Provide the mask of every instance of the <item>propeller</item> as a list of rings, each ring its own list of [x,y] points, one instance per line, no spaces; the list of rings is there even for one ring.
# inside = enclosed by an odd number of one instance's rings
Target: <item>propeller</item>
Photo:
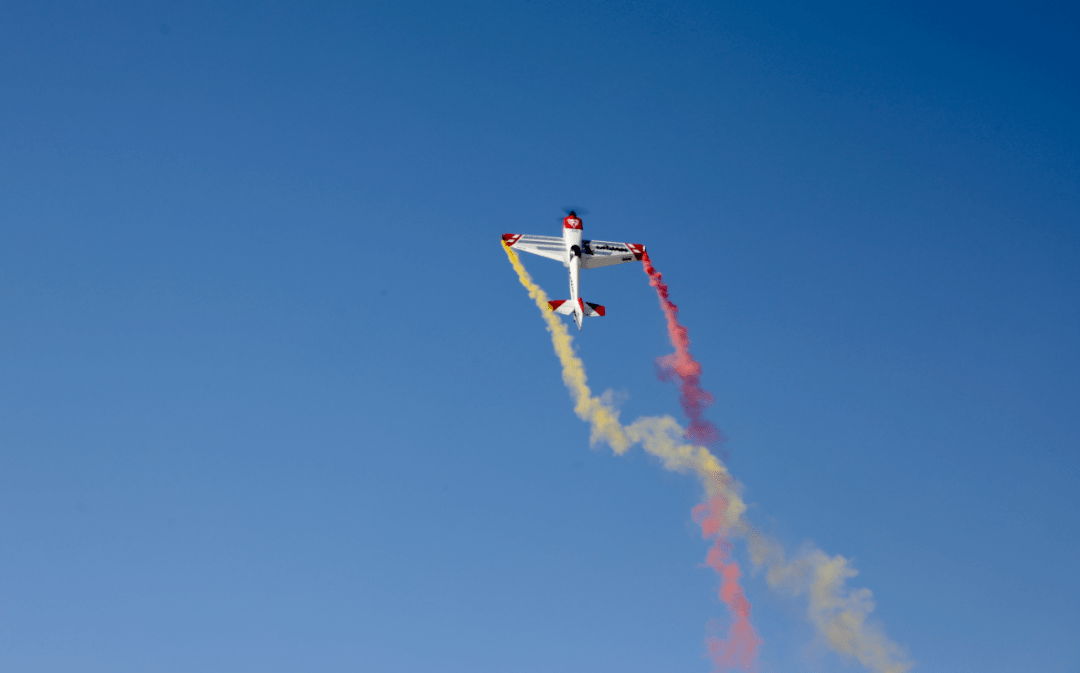
[[[572,212],[579,216],[583,216],[588,214],[588,209],[579,207],[564,207],[563,209],[565,214],[568,215]]]

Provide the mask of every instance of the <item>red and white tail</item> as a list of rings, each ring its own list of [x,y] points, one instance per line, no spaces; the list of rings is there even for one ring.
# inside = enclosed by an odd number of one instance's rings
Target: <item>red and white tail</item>
[[[574,303],[570,300],[556,300],[548,302],[550,309],[555,312],[564,315],[572,315],[574,312]],[[580,300],[582,308],[582,312],[585,317],[601,317],[605,315],[606,311],[604,306],[597,304],[586,302]]]

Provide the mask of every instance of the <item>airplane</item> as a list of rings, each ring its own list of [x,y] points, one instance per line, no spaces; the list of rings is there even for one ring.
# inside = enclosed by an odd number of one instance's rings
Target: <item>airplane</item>
[[[607,266],[642,259],[645,253],[645,245],[614,242],[583,240],[583,223],[572,209],[563,221],[563,237],[555,237],[504,233],[502,237],[505,244],[515,250],[527,252],[559,261],[569,268],[570,300],[548,301],[551,310],[563,315],[573,315],[580,332],[584,317],[605,316],[605,306],[583,301],[578,292],[580,270]]]

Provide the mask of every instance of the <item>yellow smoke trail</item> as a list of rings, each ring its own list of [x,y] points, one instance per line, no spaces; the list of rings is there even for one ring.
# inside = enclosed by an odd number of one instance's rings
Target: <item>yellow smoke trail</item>
[[[807,616],[830,649],[843,655],[853,657],[869,670],[878,673],[906,673],[913,665],[901,647],[889,639],[876,624],[867,622],[867,618],[874,608],[871,591],[867,589],[850,589],[845,586],[846,579],[858,575],[849,560],[839,555],[831,557],[819,549],[809,546],[791,561],[787,561],[781,544],[750,529],[748,533],[748,544],[753,565],[766,570],[766,578],[770,588],[795,596],[806,595],[809,602]]]
[[[575,413],[591,426],[590,444],[594,446],[601,441],[606,442],[616,454],[621,455],[629,449],[630,443],[618,419],[618,412],[599,398],[593,397],[588,386],[583,363],[575,354],[572,345],[572,338],[565,326],[555,313],[550,310],[546,293],[534,282],[512,249],[503,242],[504,248],[521,282],[540,310],[552,338],[554,349],[561,362],[563,379],[575,403]]]
[[[746,505],[741,496],[742,486],[730,476],[725,465],[706,448],[685,443],[685,429],[671,416],[641,418],[624,427],[619,421],[619,412],[601,397],[593,396],[588,385],[583,363],[573,350],[572,337],[561,319],[549,309],[547,295],[531,278],[513,250],[503,242],[503,247],[520,281],[538,307],[551,335],[554,348],[562,366],[563,379],[575,403],[575,412],[591,429],[590,444],[607,443],[616,455],[622,455],[634,444],[640,443],[646,452],[659,458],[665,469],[681,473],[692,472],[699,478],[709,500],[721,495],[726,505],[723,525],[728,533],[747,538],[753,566],[765,570],[767,582],[772,589],[808,598],[808,618],[830,649],[840,654],[853,657],[873,673],[906,673],[912,665],[899,646],[888,639],[876,625],[866,621],[874,606],[869,589],[848,589],[844,583],[858,573],[843,556],[830,557],[821,550],[809,547],[794,560],[788,561],[782,546],[756,529],[745,519]]]

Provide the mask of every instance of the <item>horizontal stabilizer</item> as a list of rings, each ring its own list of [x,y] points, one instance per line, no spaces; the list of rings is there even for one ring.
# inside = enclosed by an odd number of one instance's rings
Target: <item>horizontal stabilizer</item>
[[[574,312],[574,304],[569,300],[556,300],[548,302],[550,309],[555,312],[564,315],[572,315]],[[605,307],[601,305],[582,301],[578,299],[583,309],[582,313],[586,317],[593,317],[604,316],[606,313]]]
[[[603,317],[606,313],[605,307],[601,305],[587,302],[584,302],[584,315],[587,317]]]
[[[574,307],[572,302],[568,300],[554,300],[548,302],[550,309],[555,312],[564,315],[572,315]]]

